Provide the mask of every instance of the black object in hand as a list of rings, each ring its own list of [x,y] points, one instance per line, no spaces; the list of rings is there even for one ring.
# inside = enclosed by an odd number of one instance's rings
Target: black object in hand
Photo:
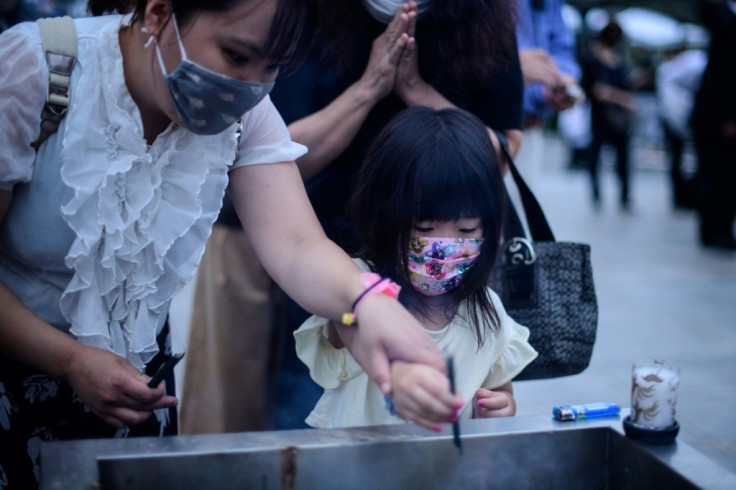
[[[161,365],[158,370],[148,383],[149,388],[155,388],[163,380],[165,376],[169,374],[179,361],[184,357],[184,353],[177,353],[179,354],[174,354]]]
[[[454,364],[452,355],[447,360],[448,377],[450,382],[451,391],[454,395],[456,391],[455,387]],[[454,444],[458,449],[460,455],[462,455],[462,448],[460,436],[459,422],[456,420],[453,424],[453,440]]]

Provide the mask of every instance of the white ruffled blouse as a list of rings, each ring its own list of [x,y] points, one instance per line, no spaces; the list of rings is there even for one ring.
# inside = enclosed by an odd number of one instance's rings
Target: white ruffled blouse
[[[307,425],[320,428],[333,428],[403,423],[401,419],[391,415],[385,407],[384,397],[375,383],[371,381],[346,348],[336,349],[328,339],[329,330],[328,319],[312,315],[295,333],[297,355],[308,367],[313,380],[326,390],[306,420]],[[506,312],[498,295],[489,289],[493,303],[499,316],[500,330],[494,335],[487,335],[482,346],[478,347],[473,327],[468,320],[467,304],[463,304],[451,322],[439,331],[426,330],[443,352],[453,353],[455,371],[456,387],[465,402],[458,416],[463,419],[470,419],[473,413],[472,402],[476,390],[482,387],[491,389],[499,387],[510,381],[537,357],[537,353],[528,342],[529,330],[512,319]],[[368,269],[364,261],[355,260],[364,271]]]
[[[36,154],[30,144],[39,136],[41,111],[47,95],[48,72],[36,23],[20,24],[0,35],[0,188],[13,191],[13,203],[0,229],[0,278],[33,311],[54,326],[75,336],[80,342],[114,351],[141,369],[157,352],[156,336],[164,324],[170,301],[193,277],[222,202],[230,169],[245,165],[293,161],[307,150],[291,140],[281,117],[268,97],[244,116],[239,151],[235,124],[219,135],[199,136],[173,124],[149,146],[146,142],[139,111],[126,87],[117,32],[129,19],[118,15],[75,20],[78,33],[78,59],[72,77],[71,105],[57,133],[53,134]]]

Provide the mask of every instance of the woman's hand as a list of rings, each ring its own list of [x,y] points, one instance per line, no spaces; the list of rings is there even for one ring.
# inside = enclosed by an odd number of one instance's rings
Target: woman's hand
[[[408,45],[413,42],[413,38],[407,34],[408,26],[416,16],[416,4],[411,3],[413,7],[408,3],[401,6],[396,13],[384,32],[373,42],[368,64],[359,82],[361,86],[378,101],[390,93],[394,88],[398,65],[403,53]]]
[[[443,373],[432,367],[419,364],[411,364],[396,360],[391,366],[391,375],[393,382],[394,407],[402,417],[430,430],[440,432],[442,423],[455,421],[459,410],[463,405],[462,397],[458,394],[453,395],[450,390],[450,385],[448,379]]]
[[[516,412],[516,405],[511,382],[509,382],[499,388],[492,390],[482,388],[476,391],[474,398],[474,418],[484,418],[513,416]]]
[[[392,391],[390,366],[392,361],[402,361],[430,366],[439,372],[444,370],[445,364],[438,347],[417,321],[397,300],[381,294],[366,296],[361,302],[358,318],[359,325],[345,326],[336,322],[338,334],[356,360],[385,395]]]
[[[414,101],[418,98],[417,92],[425,89],[427,84],[421,77],[418,67],[417,49],[415,40],[416,22],[417,18],[416,9],[416,5],[413,1],[408,4],[413,9],[414,15],[410,17],[407,28],[407,34],[410,39],[399,60],[394,90],[399,97],[409,106],[417,105]]]
[[[417,51],[415,36],[417,18],[416,9],[416,3],[412,1],[407,4],[415,14],[410,16],[406,32],[409,37],[409,41],[402,53],[398,66],[394,88],[396,94],[409,108],[420,105],[430,107],[437,110],[456,107],[453,103],[422,78],[419,71]]]
[[[175,396],[166,396],[163,384],[153,389],[147,386],[150,377],[140,372],[127,360],[113,353],[101,349],[80,345],[71,359],[63,377],[72,387],[76,393],[90,410],[109,424],[118,428],[143,422],[151,416],[154,409],[165,408],[177,405],[178,401]]]

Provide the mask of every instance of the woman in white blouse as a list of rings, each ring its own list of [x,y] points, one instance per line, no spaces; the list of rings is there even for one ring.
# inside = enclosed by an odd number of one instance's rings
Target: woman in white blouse
[[[77,19],[78,55],[71,81],[72,103],[59,128],[35,151],[31,145],[40,134],[40,117],[48,89],[48,72],[36,23],[20,24],[0,37],[0,357],[0,480],[18,488],[36,483],[40,440],[135,435],[137,428],[155,423],[138,434],[168,434],[173,423],[166,412],[178,402],[162,385],[149,389],[144,371],[166,347],[165,321],[171,298],[192,278],[227,187],[256,252],[273,278],[305,308],[321,316],[339,320],[366,288],[360,271],[342,251],[325,237],[312,211],[294,161],[306,148],[290,141],[286,128],[267,95],[282,63],[298,47],[305,2],[298,0],[240,0],[230,1],[140,0],[132,14]],[[382,294],[369,294],[361,301],[359,325],[339,327],[344,343],[384,392],[390,392],[389,363],[397,359],[445,368],[436,347],[412,316],[394,299]],[[427,403],[427,416],[439,422],[450,420],[454,405],[448,382],[435,387],[439,403]],[[118,1],[93,0],[89,7],[95,15],[121,8]]]

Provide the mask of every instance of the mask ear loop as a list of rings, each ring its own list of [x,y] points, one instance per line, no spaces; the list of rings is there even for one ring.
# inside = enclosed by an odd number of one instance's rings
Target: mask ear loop
[[[155,37],[151,35],[150,34],[148,39],[144,45],[144,49],[145,49],[149,48],[152,43],[155,42]],[[141,28],[141,32],[145,34],[149,34],[145,26]]]
[[[177,37],[177,38],[181,52],[182,57],[182,61],[184,60],[188,60],[185,49],[183,45],[178,27],[178,24],[176,20],[176,17],[172,11],[172,17],[173,23]]]
[[[148,48],[153,42],[155,44],[156,52],[159,63],[163,74],[168,75],[165,65],[163,61],[159,46],[155,37],[152,34],[144,45],[144,48]],[[188,60],[185,49],[182,42],[175,15],[174,15],[172,11],[172,19],[175,31],[180,49],[182,58],[182,61]],[[141,28],[141,32],[147,33],[148,32],[145,26]]]

